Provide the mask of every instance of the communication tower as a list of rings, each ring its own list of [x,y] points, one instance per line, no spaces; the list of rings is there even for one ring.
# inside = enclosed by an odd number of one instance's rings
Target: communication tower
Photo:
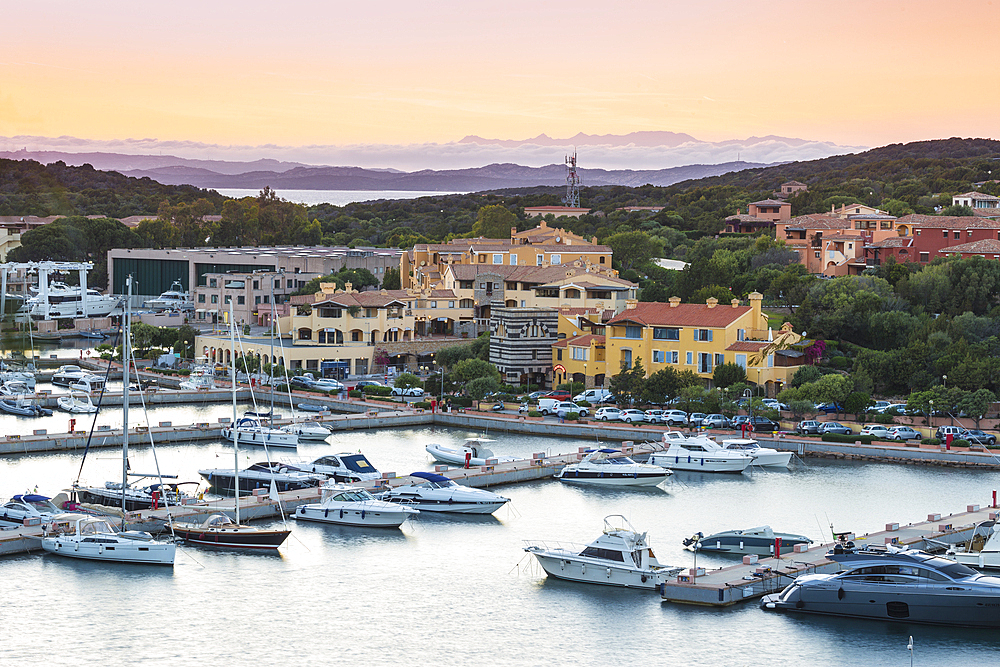
[[[580,208],[580,196],[579,191],[581,179],[577,170],[577,158],[575,150],[572,155],[565,158],[565,163],[567,166],[567,175],[566,179],[567,185],[566,195],[563,200],[564,205],[568,207]]]

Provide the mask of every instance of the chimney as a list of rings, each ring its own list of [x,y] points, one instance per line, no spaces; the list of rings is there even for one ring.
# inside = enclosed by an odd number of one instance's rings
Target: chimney
[[[670,305],[671,308],[675,308],[679,306],[681,302],[681,301],[680,297],[671,297],[668,301]]]
[[[740,300],[735,298],[731,300],[731,304],[732,308],[738,308],[740,305]]]
[[[763,295],[756,291],[748,295],[752,311],[752,321],[754,325],[762,329],[767,326],[767,316],[762,313],[762,308],[761,310]]]
[[[627,300],[626,301],[626,307],[625,305],[626,310],[631,309],[636,309],[638,303],[638,299],[629,299]]]
[[[547,223],[546,221],[543,217],[540,221],[539,227],[543,229],[547,229]]]
[[[515,227],[511,227],[511,238],[510,236],[512,243],[515,239],[515,237],[517,232],[517,228]]]
[[[344,291],[347,293],[352,293],[353,291],[352,287],[353,287],[352,283],[350,282],[346,282],[345,284]]]
[[[718,299],[714,297],[711,297],[706,300],[706,304],[709,309],[711,309],[715,308],[718,304]]]

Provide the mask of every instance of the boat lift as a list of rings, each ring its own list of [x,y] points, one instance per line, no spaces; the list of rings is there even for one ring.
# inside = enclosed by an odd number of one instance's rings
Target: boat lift
[[[72,271],[78,271],[79,275],[81,292],[81,305],[85,314],[87,310],[87,273],[94,268],[93,262],[67,262],[46,261],[42,262],[11,262],[0,264],[0,313],[5,312],[7,295],[7,279],[10,272],[21,270],[28,272],[37,272],[39,279],[39,296],[44,306],[44,320],[50,320],[49,309],[49,286],[48,277],[50,273],[58,273]]]

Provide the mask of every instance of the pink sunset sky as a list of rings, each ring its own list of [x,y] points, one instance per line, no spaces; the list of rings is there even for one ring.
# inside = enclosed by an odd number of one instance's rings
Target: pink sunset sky
[[[996,137],[1000,105],[998,62],[991,36],[1000,15],[1000,0],[902,0],[808,2],[737,0],[627,2],[510,0],[501,2],[371,0],[367,2],[232,2],[173,0],[169,2],[17,2],[4,6],[4,48],[0,60],[0,136],[80,137],[93,140],[134,138],[262,146],[447,143],[471,134],[502,139],[669,130],[712,141],[770,134],[859,146],[948,137]]]

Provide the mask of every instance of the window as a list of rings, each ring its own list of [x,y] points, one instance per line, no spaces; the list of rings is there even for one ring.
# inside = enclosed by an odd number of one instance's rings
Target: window
[[[653,338],[657,340],[680,340],[680,329],[676,328],[653,327]]]
[[[437,308],[437,301],[431,301],[430,304],[430,308]]]
[[[948,230],[943,230],[943,238],[947,239],[948,237]]]
[[[561,254],[551,254],[550,257],[550,264],[555,266],[561,264]]]
[[[480,282],[480,286],[479,284],[480,289],[487,289],[487,283],[483,282]]]
[[[543,263],[544,259],[544,255],[540,254],[536,255],[536,266],[541,266]]]
[[[255,280],[252,283],[252,289],[254,290],[258,290],[259,288],[259,281]]]
[[[557,349],[557,359],[558,361],[562,361],[563,357],[563,350],[561,349]]]
[[[455,306],[455,302],[453,301],[448,301],[449,305],[448,307],[453,309]]]
[[[712,354],[708,353],[698,353],[698,373],[711,373],[713,369],[712,362]]]
[[[916,236],[920,236],[922,230],[918,229],[917,229],[915,233]]]
[[[266,304],[270,303],[269,299],[269,295],[264,295],[263,298],[263,303]]]
[[[261,296],[255,296],[255,305],[260,305],[261,303]]]
[[[735,354],[735,363],[744,369],[746,369],[747,365],[747,354]]]
[[[587,348],[573,347],[571,350],[573,360],[588,361],[589,355],[589,349]]]
[[[666,355],[665,351],[661,350],[652,350],[652,359],[654,363],[665,363],[665,359]]]
[[[485,263],[486,259],[486,256],[484,255],[479,255],[479,263]]]
[[[599,263],[602,264],[606,263],[605,262],[605,257],[603,256],[602,255],[599,259]]]
[[[198,302],[201,303],[205,303],[206,301],[205,294],[199,294],[198,297]]]
[[[517,289],[517,283],[515,282],[511,282],[507,281],[509,282],[505,282],[505,289],[507,290],[516,291]]]
[[[954,239],[956,240],[960,240],[960,231],[955,231],[954,234]]]
[[[359,330],[355,330],[351,332],[351,338],[352,342],[360,342],[362,339],[362,334],[364,333]]]
[[[459,281],[459,289],[474,289],[474,281],[470,280]]]
[[[641,327],[634,325],[626,325],[625,337],[628,339],[641,339]]]
[[[688,365],[692,365],[693,363],[693,352],[689,351],[686,354],[686,364]]]
[[[929,252],[920,252],[919,255],[919,261],[922,262],[929,262]]]
[[[532,360],[537,360],[537,350],[532,350]]]
[[[459,303],[459,308],[474,308],[475,304],[474,300],[470,299],[462,299]]]
[[[698,329],[694,331],[694,340],[698,342],[711,342],[713,339],[712,333],[713,334],[712,330],[708,329]]]
[[[516,266],[518,263],[518,258],[516,254],[512,253],[510,255],[509,265]]]
[[[565,292],[565,298],[570,299],[580,299],[580,290],[576,289],[567,289]]]
[[[772,354],[767,356],[767,367],[771,368],[772,367],[774,366],[774,355]]]
[[[724,360],[724,355],[722,354],[715,354],[714,358],[714,362],[716,366],[722,365],[725,363]]]
[[[218,304],[218,295],[212,295],[211,298],[211,303],[214,304]]]
[[[742,341],[746,340],[746,333],[745,329],[738,329],[737,332],[737,339],[738,341]]]
[[[498,253],[492,255],[492,263],[495,265],[499,264],[503,264],[503,255]]]
[[[526,306],[526,302],[525,300],[521,300],[520,303],[520,307],[522,307],[522,308]]]
[[[209,287],[213,288],[217,287],[217,279],[214,279],[214,278],[209,280]]]
[[[245,296],[240,294],[237,298],[237,305],[245,305]]]

